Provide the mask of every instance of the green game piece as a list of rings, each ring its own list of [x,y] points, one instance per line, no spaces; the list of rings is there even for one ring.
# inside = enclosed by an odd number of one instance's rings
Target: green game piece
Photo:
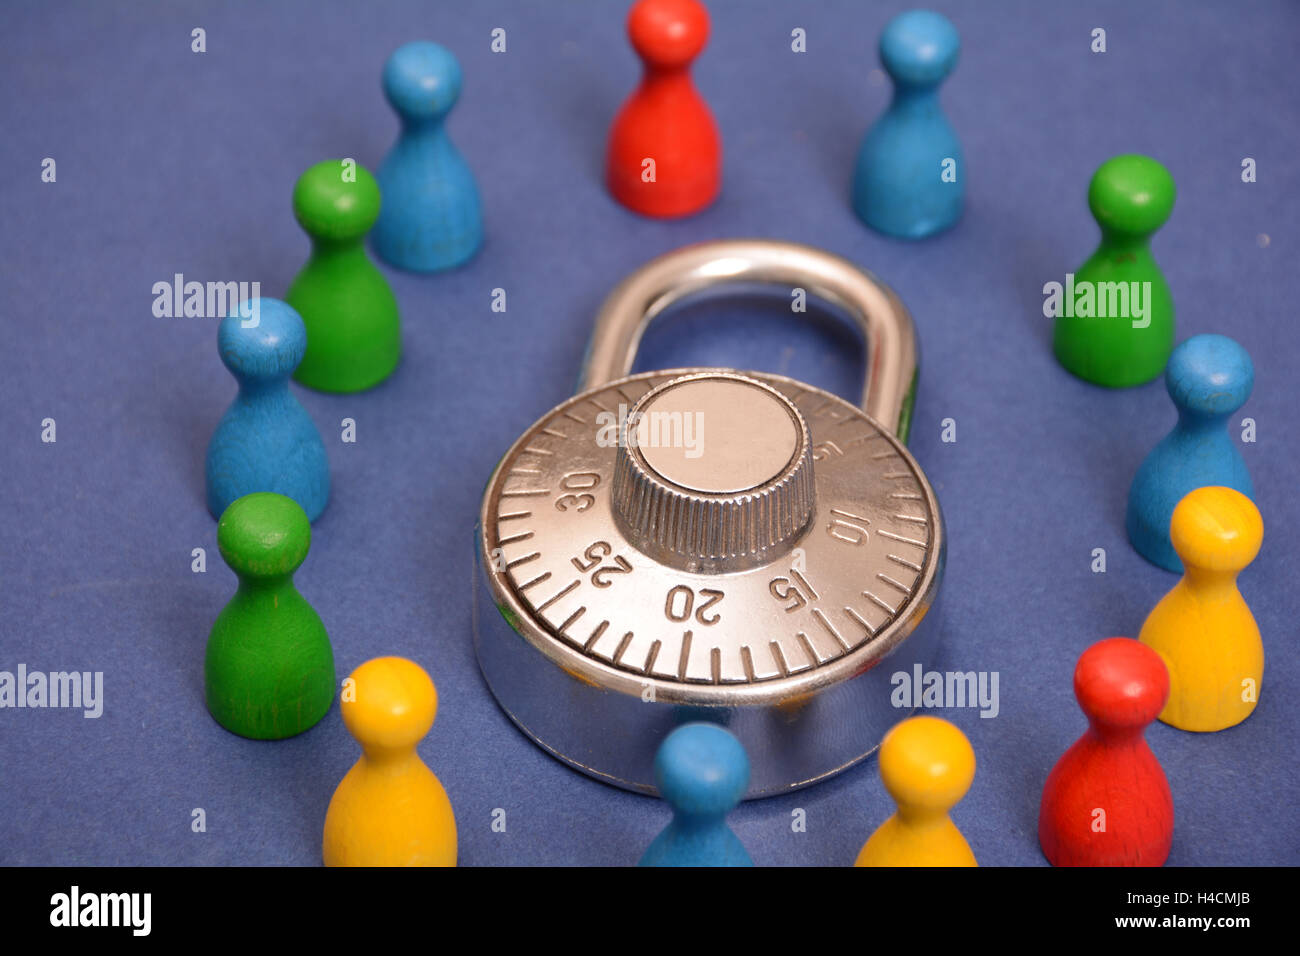
[[[381,198],[377,182],[367,170],[350,160],[330,160],[316,164],[303,173],[294,188],[293,203],[296,219],[312,239],[313,253],[284,298],[301,315],[307,330],[307,352],[293,377],[304,385],[327,392],[356,392],[372,387],[390,376],[402,354],[398,305],[387,281],[368,256],[363,241],[379,214]]]
[[[1148,248],[1149,238],[1167,221],[1175,202],[1176,186],[1170,174],[1160,163],[1146,156],[1129,154],[1115,157],[1102,164],[1091,180],[1088,197],[1090,208],[1102,231],[1102,242],[1069,283],[1055,324],[1054,351],[1061,364],[1073,374],[1095,384],[1117,388],[1145,383],[1163,374],[1174,342],[1174,308],[1170,291]],[[1137,303],[1130,297],[1135,288],[1142,294]]]
[[[237,592],[216,619],[208,640],[205,659],[205,693],[209,711],[223,727],[242,736],[257,739],[281,739],[301,733],[316,724],[328,711],[336,689],[334,659],[327,632],[317,613],[295,589],[292,576],[307,555],[311,537],[310,523],[301,507],[288,497],[273,493],[253,493],[233,501],[219,518],[218,543],[223,558],[240,579]]]

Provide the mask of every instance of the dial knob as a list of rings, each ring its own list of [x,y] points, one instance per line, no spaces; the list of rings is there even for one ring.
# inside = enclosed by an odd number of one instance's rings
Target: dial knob
[[[808,427],[798,409],[786,396],[765,383],[737,373],[710,370],[673,379],[646,393],[620,423],[612,496],[614,514],[631,543],[646,554],[685,570],[714,572],[746,569],[766,562],[789,549],[807,527],[815,510],[812,450]]]

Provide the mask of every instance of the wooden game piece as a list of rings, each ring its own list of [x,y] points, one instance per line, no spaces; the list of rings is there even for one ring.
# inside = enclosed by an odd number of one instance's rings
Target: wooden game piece
[[[632,45],[645,65],[640,85],[623,104],[610,129],[606,161],[606,185],[615,199],[631,210],[649,217],[672,218],[692,215],[709,205],[718,194],[721,180],[721,144],[710,108],[695,88],[688,69],[709,39],[709,15],[699,0],[640,0],[631,8],[626,25]]]
[[[1063,754],[1047,778],[1040,803],[1039,838],[1045,857],[1055,866],[1161,866],[1167,859],[1172,844],[1174,813],[1172,797],[1164,772],[1142,735],[1164,705],[1169,691],[1169,677],[1160,656],[1135,640],[1116,636],[1093,644],[1080,657],[1074,675],[1074,692],[1090,728]]]
[[[961,42],[955,26],[939,13],[914,9],[897,15],[887,25],[880,38],[879,53],[882,64],[896,88],[890,106],[866,133],[858,154],[853,183],[853,206],[861,221],[889,236],[913,239],[926,237],[950,228],[960,219],[964,204],[965,168],[961,146],[939,103],[939,87],[955,67]]]
[[[401,355],[400,323],[397,303],[386,279],[368,257],[363,240],[380,211],[380,191],[370,172],[351,161],[331,160],[312,165],[298,180],[293,195],[294,212],[299,223],[312,239],[313,252],[290,288],[285,299],[300,314],[307,331],[307,349],[293,378],[309,387],[330,392],[354,392],[370,388],[390,376]]]
[[[681,725],[667,736],[657,752],[654,768],[658,792],[673,810],[673,819],[651,844],[639,862],[640,866],[673,867],[722,867],[753,866],[753,861],[738,838],[725,822],[725,815],[739,804],[748,785],[750,774],[749,761],[742,744],[727,730],[716,724],[700,722]]]
[[[973,780],[976,764],[974,752],[964,734],[952,724],[934,716],[918,716],[901,721],[884,736],[879,749],[880,772],[885,786],[897,805],[897,812],[882,824],[861,847],[854,866],[977,866],[977,861],[964,837],[949,817],[949,811],[966,794]]]
[[[213,717],[227,729],[242,736],[257,739],[278,739],[293,736],[314,726],[329,709],[335,686],[334,658],[327,632],[317,613],[295,588],[292,575],[307,556],[311,538],[310,522],[300,506],[290,498],[275,493],[255,493],[237,499],[223,512],[218,525],[218,545],[223,558],[239,579],[238,590],[214,622],[207,642],[204,670],[206,704]]]
[[[403,124],[399,138],[377,171],[377,180],[384,199],[372,235],[373,247],[382,260],[399,268],[426,273],[453,268],[471,259],[484,241],[479,193],[472,172],[445,130],[445,120],[460,95],[462,80],[460,65],[450,50],[431,42],[412,42],[397,49],[387,61],[383,75],[384,93]]]
[[[1155,160],[1141,155],[1120,155],[1105,162],[1092,177],[1088,195],[1090,210],[1101,228],[1102,238],[1096,252],[1077,270],[1055,322],[1054,351],[1061,365],[1073,374],[1091,383],[1114,388],[1132,386],[1155,379],[1164,369],[1174,342],[1174,305],[1168,286],[1149,249],[1150,238],[1167,220],[1175,203],[1176,186],[1167,169]]]
[[[1258,625],[1236,586],[1237,574],[1255,559],[1262,543],[1263,522],[1252,500],[1229,487],[1203,487],[1190,492],[1174,509],[1171,525],[1172,542],[1186,569],[1183,577],[1149,614],[1138,639],[1159,653],[1169,671],[1171,693],[1158,719],[1184,731],[1213,732],[1241,723],[1254,711],[1262,684],[1264,652]]]
[[[206,452],[205,471],[207,505],[214,517],[220,517],[234,500],[255,492],[273,492],[289,496],[301,506],[312,522],[321,515],[329,499],[330,487],[329,465],[322,439],[310,416],[289,390],[289,378],[302,359],[307,341],[303,321],[290,306],[278,300],[262,297],[235,309],[219,324],[218,343],[221,359],[239,384],[239,392],[217,425]]]
[[[457,831],[451,803],[439,780],[418,755],[416,747],[432,728],[437,708],[437,690],[426,672],[412,661],[398,657],[382,657],[365,662],[345,681],[341,706],[343,721],[364,752],[336,789],[328,807],[323,831],[323,858],[326,866],[455,866],[457,859]]]
[[[1229,416],[1243,405],[1253,389],[1254,373],[1252,359],[1240,345],[1226,336],[1205,334],[1191,337],[1179,345],[1171,355],[1165,375],[1167,389],[1178,412],[1178,422],[1142,462],[1130,487],[1125,525],[1132,546],[1148,560],[1168,570],[1180,573],[1184,567],[1170,540],[1170,522],[1176,505],[1193,489],[1212,485],[1232,488],[1253,499],[1253,485],[1244,460],[1225,427]]]

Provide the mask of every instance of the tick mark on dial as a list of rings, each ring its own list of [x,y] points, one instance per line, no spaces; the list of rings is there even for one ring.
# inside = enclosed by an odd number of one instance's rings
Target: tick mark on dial
[[[929,519],[923,516],[918,516],[896,513],[894,517],[901,520],[928,525]]]
[[[535,607],[535,613],[540,614],[569,593],[581,585],[581,579],[575,579],[567,586],[558,592],[541,604]]]
[[[779,641],[771,640],[770,645],[774,658],[782,676],[786,677],[790,676],[791,672]]]
[[[519,592],[523,592],[536,585],[548,579],[552,576],[549,570],[523,584],[518,586],[517,589]]]
[[[596,627],[583,645],[584,651],[589,651],[609,627],[609,620],[604,620]]]
[[[623,655],[632,641],[634,636],[633,632],[629,631],[624,635],[613,656],[612,659],[615,664],[620,664]]]
[[[912,593],[911,589],[880,571],[876,576],[880,580],[899,590],[910,597]]]
[[[503,546],[534,537],[535,532],[530,530],[507,537],[498,539],[498,545]]]
[[[679,658],[678,675],[678,679],[682,681],[686,681],[691,646],[693,635],[692,631],[686,630],[683,635],[681,650]]]
[[[558,627],[558,633],[567,637],[565,633],[568,628],[586,612],[587,606],[580,606],[575,612]]]
[[[815,665],[822,663],[824,659],[805,632],[801,631],[796,634],[805,649],[811,662]]]
[[[918,573],[922,572],[922,567],[897,555],[890,553],[887,558]]]
[[[652,669],[662,645],[660,640],[655,640],[652,644],[645,664],[642,669],[645,674],[649,675]]]
[[[878,633],[878,629],[871,624],[864,618],[860,614],[856,609],[846,606],[844,609],[849,616],[866,630],[873,637]]]
[[[831,624],[820,609],[814,608],[812,611],[813,616],[832,637],[840,644],[841,648],[847,651],[850,646],[840,634],[836,628]]]
[[[909,538],[883,529],[879,529],[877,534],[900,542],[915,545],[925,549],[929,548],[927,542]]]
[[[897,610],[872,592],[863,590],[862,594],[875,604],[889,613],[892,617],[897,615]]]

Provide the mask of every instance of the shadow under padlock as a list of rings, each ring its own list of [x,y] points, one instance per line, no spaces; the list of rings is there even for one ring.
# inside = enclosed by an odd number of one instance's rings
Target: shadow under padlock
[[[608,783],[653,793],[653,761],[660,742],[678,724],[703,719],[725,724],[745,745],[753,768],[748,797],[778,794],[831,776],[869,755],[905,711],[891,706],[891,674],[932,663],[939,628],[933,612],[946,553],[942,517],[932,488],[904,446],[916,380],[916,345],[910,316],[890,289],[842,258],[801,244],[737,239],[686,247],[652,261],[621,282],[599,311],[576,396],[542,416],[507,452],[486,487],[476,538],[475,642],[481,669],[500,706],[529,737],[564,762]],[[677,302],[755,288],[804,288],[852,317],[867,345],[866,373],[860,408],[822,389],[773,373],[690,367],[629,375],[645,324]]]

